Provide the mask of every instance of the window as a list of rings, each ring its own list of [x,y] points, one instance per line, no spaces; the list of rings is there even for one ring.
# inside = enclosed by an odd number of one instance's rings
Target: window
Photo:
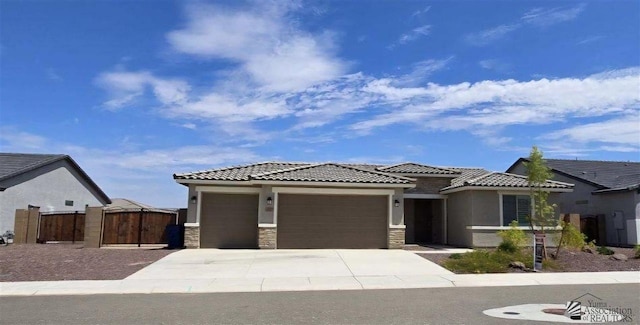
[[[74,201],[72,200],[65,200],[65,206],[72,206],[74,205]]]
[[[502,195],[502,214],[503,226],[508,226],[513,220],[517,220],[520,226],[525,226],[529,224],[527,217],[529,217],[531,213],[531,203],[530,196],[524,195]]]

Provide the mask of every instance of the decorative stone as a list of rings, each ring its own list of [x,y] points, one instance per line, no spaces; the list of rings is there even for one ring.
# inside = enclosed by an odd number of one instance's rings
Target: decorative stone
[[[611,255],[610,259],[614,260],[623,261],[627,261],[628,257],[626,255],[617,253],[618,254],[615,254]]]
[[[405,244],[405,229],[403,228],[390,228],[388,231],[388,249],[403,249]]]
[[[522,269],[522,270],[526,269],[526,267],[524,263],[517,261],[512,261],[514,262],[510,262],[509,267],[518,269]]]
[[[184,243],[186,248],[200,248],[200,230],[199,226],[185,226]]]
[[[276,249],[277,243],[277,227],[258,227],[258,245],[260,249]]]

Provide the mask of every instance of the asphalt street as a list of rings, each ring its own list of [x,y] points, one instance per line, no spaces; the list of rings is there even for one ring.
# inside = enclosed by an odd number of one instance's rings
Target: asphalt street
[[[527,322],[495,318],[484,315],[482,310],[520,304],[543,303],[562,303],[588,293],[598,297],[609,305],[633,309],[633,323],[640,323],[640,285],[619,284],[615,285],[578,285],[458,288],[339,291],[185,294],[104,295],[5,297],[0,298],[0,324],[510,324]]]

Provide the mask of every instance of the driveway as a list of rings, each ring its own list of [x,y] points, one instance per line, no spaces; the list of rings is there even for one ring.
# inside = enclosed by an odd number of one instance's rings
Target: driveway
[[[407,280],[413,283],[440,281],[447,286],[451,283],[439,276],[453,274],[436,264],[418,256],[414,253],[401,250],[238,250],[199,249],[197,250],[183,250],[165,257],[130,276],[124,280],[162,280],[175,281],[198,280],[215,280],[219,284],[225,284],[231,287],[246,286],[248,290],[255,286],[259,286],[261,290],[305,290],[338,288],[343,289],[356,289],[382,287],[406,287]]]

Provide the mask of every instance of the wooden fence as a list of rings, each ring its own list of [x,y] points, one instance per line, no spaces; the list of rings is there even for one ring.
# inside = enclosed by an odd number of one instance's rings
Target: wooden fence
[[[40,213],[39,220],[39,227],[38,231],[37,242],[60,241],[75,242],[84,240],[85,218],[85,212],[71,211],[69,212],[60,212]]]
[[[177,214],[173,214],[157,212],[150,212],[142,210],[142,211],[109,212],[104,214],[102,244],[167,244],[166,225],[176,224]]]

